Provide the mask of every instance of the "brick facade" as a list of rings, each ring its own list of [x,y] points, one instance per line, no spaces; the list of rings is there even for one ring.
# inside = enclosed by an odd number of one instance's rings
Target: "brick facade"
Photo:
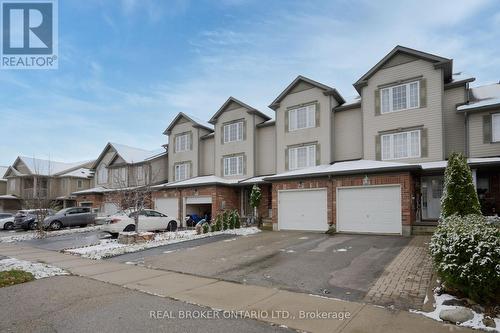
[[[329,225],[336,225],[336,191],[338,187],[351,186],[378,185],[390,185],[397,184],[401,185],[401,214],[403,229],[403,234],[410,234],[411,226],[415,221],[415,209],[414,201],[415,181],[414,177],[408,172],[402,172],[398,173],[391,173],[367,175],[367,180],[364,175],[357,175],[317,178],[311,179],[277,181],[272,184],[272,202],[273,216],[272,220],[276,229],[278,221],[278,190],[327,188],[327,216]]]
[[[101,209],[104,201],[104,195],[102,194],[94,194],[96,193],[92,194],[80,195],[76,196],[76,200],[77,206],[81,206],[83,202],[84,203],[92,203],[91,208],[96,209]]]

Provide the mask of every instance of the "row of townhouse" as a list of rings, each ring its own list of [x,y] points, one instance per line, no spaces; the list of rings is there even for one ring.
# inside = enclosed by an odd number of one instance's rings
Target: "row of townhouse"
[[[326,230],[332,224],[338,231],[408,234],[416,227],[435,225],[440,213],[440,200],[443,190],[443,176],[447,157],[454,151],[467,155],[485,214],[495,214],[500,206],[500,84],[470,88],[474,78],[453,73],[453,60],[407,48],[398,45],[354,84],[360,97],[347,103],[336,89],[301,76],[297,77],[269,106],[275,113],[274,119],[235,98],[229,98],[207,123],[182,113],[178,115],[165,131],[169,144],[168,172],[169,181],[159,187],[154,196],[157,209],[173,212],[180,217],[187,213],[209,211],[213,214],[225,209],[238,209],[243,216],[250,214],[249,197],[252,184],[260,184],[263,194],[259,215],[272,222],[274,229]]]
[[[451,152],[462,152],[468,157],[484,214],[495,214],[500,207],[500,84],[472,88],[468,85],[476,79],[453,72],[453,60],[403,47],[397,46],[353,84],[360,96],[347,102],[336,89],[302,76],[296,77],[269,106],[276,113],[272,117],[231,96],[207,122],[180,112],[164,131],[169,143],[160,151],[150,151],[109,143],[90,167],[93,177],[88,188],[71,193],[78,205],[90,206],[105,214],[115,212],[112,195],[120,187],[149,184],[153,186],[152,205],[158,210],[180,219],[187,214],[215,214],[228,209],[237,209],[243,217],[252,215],[249,198],[253,184],[259,185],[263,194],[258,214],[275,229],[324,231],[333,225],[338,231],[409,235],[415,229],[435,225],[440,214],[440,200],[443,190],[443,176],[447,158]]]

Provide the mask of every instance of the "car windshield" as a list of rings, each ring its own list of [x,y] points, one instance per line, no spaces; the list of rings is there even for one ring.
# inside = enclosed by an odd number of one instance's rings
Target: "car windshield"
[[[58,213],[55,214],[62,214],[66,213],[69,209],[70,208],[65,208],[63,209],[62,209],[56,212]],[[50,215],[50,210],[49,213]]]

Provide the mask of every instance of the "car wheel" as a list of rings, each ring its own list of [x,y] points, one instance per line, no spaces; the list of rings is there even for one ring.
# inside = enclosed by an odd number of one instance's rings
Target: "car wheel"
[[[129,226],[125,227],[124,232],[130,232],[135,231],[135,225],[127,225]]]
[[[52,221],[54,222],[50,223],[50,229],[55,230],[60,230],[62,227],[62,223],[59,221]]]
[[[168,224],[168,225],[166,230],[169,231],[176,231],[177,229],[177,222],[175,221],[170,221]]]
[[[30,222],[28,226],[29,229],[32,230],[36,230],[38,226],[38,223],[34,221],[35,222]]]
[[[14,224],[10,222],[6,223],[4,225],[4,230],[14,230]]]

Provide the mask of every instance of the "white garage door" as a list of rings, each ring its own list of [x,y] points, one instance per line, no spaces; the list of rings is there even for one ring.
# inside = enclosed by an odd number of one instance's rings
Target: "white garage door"
[[[337,231],[350,232],[373,233],[402,234],[401,215],[401,190],[399,185],[395,186],[371,186],[338,188],[337,193]]]
[[[287,190],[278,192],[278,226],[280,230],[298,230],[325,231],[328,229],[327,214],[327,193],[326,189],[316,189],[314,190]]]
[[[178,209],[179,211],[178,202],[178,198],[159,198],[155,199],[155,209],[160,212],[167,215],[168,216],[177,219],[179,218]]]

